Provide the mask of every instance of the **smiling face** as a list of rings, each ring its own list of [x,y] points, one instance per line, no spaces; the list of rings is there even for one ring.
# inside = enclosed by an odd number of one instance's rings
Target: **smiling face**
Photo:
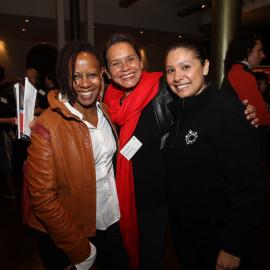
[[[69,78],[74,90],[76,97],[74,107],[79,108],[77,109],[84,108],[94,107],[100,92],[102,80],[101,78],[102,70],[100,64],[95,55],[88,52],[82,52],[78,54],[75,63],[75,67],[74,74],[72,74],[72,69],[70,63],[69,72]]]
[[[184,47],[181,47],[170,50],[166,58],[166,76],[167,82],[169,86],[174,93],[181,98],[189,97],[201,93],[205,89],[206,85],[204,76],[208,75],[209,67],[209,61],[205,60],[203,65],[195,52],[195,51]]]
[[[127,93],[133,90],[136,85],[137,85],[141,78],[143,66],[142,62],[132,46],[127,42],[120,42],[111,46],[107,51],[106,58],[107,56],[108,70],[109,76],[115,84],[119,85],[122,89],[126,91]]]

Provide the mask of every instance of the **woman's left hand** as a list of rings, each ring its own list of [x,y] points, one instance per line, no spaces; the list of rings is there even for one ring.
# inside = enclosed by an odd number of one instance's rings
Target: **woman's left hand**
[[[239,267],[241,259],[238,257],[228,253],[222,250],[221,249],[218,255],[216,265],[216,269],[214,270],[235,270]]]
[[[259,125],[259,119],[257,118],[256,111],[256,107],[252,105],[251,106],[248,102],[248,100],[244,100],[242,101],[243,103],[246,107],[245,111],[246,119],[250,121],[252,125],[256,127],[256,129]]]

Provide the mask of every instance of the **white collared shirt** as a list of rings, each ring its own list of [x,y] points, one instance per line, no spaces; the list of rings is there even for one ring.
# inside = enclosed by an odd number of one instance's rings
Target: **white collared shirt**
[[[96,127],[87,121],[83,120],[83,115],[77,110],[71,106],[69,102],[62,98],[61,93],[59,96],[60,101],[64,103],[68,110],[73,114],[79,117],[85,124],[88,127],[91,138],[96,172],[96,229],[105,230],[111,225],[120,219],[120,213],[117,194],[112,160],[116,149],[116,144],[112,129],[108,121],[104,115],[100,107],[99,102],[96,102],[98,118],[98,123]]]
[[[242,60],[244,61],[239,61],[242,63],[246,65],[246,67],[247,65],[250,70],[251,68],[250,64],[246,61]]]

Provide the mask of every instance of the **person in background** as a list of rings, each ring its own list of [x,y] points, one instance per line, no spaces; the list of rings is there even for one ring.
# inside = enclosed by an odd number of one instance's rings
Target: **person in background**
[[[260,91],[266,104],[267,111],[270,112],[270,91],[269,80],[269,76],[267,73],[263,72],[254,72],[254,75],[257,81],[258,87],[258,88]],[[269,156],[270,150],[270,130],[269,126],[264,128],[264,131],[263,136],[264,134],[263,140],[264,138],[263,150],[265,162],[266,167],[269,168],[270,162],[270,154]]]
[[[256,113],[259,120],[259,130],[261,146],[262,160],[265,164],[268,153],[267,149],[268,131],[268,127],[270,124],[270,114],[267,110],[267,106],[258,88],[258,85],[252,69],[260,64],[265,57],[263,50],[263,43],[261,37],[253,33],[242,33],[239,35],[234,37],[230,43],[226,55],[224,63],[225,73],[224,79],[222,83],[221,89],[236,94],[240,100],[247,99],[251,105],[256,106]]]
[[[53,72],[49,72],[51,73],[47,73],[44,77],[44,81],[43,84],[44,88],[39,90],[40,94],[39,101],[39,106],[42,110],[43,112],[47,107],[48,109],[49,104],[47,98],[48,92],[50,91],[58,88],[55,75]]]
[[[99,96],[103,82],[102,78],[103,70],[99,56],[89,43],[81,41],[75,41],[62,48],[57,61],[56,72],[59,90],[51,90],[48,95],[49,107],[35,122],[31,134],[31,144],[28,149],[28,156],[25,166],[25,188],[29,193],[30,205],[29,214],[26,218],[28,225],[36,229],[39,241],[39,251],[45,268],[63,270],[72,265],[79,270],[87,270],[93,266],[96,256],[98,269],[128,269],[126,255],[122,243],[119,225],[120,214],[116,190],[113,166],[113,157],[117,148],[117,137],[104,106],[99,100]]]
[[[36,69],[32,67],[28,67],[25,72],[25,77],[27,77],[30,83],[37,89],[39,88],[39,83],[40,83],[39,81],[40,77],[39,73]]]
[[[165,168],[162,155],[160,150],[163,146],[164,139],[173,122],[173,118],[166,105],[175,98],[174,94],[168,90],[166,83],[162,78],[162,72],[147,72],[143,70],[143,63],[138,46],[131,37],[123,34],[113,34],[104,48],[104,59],[109,79],[111,83],[106,91],[104,100],[108,107],[113,122],[121,128],[119,137],[120,151],[125,146],[133,152],[133,156],[126,156],[120,152],[117,158],[116,179],[121,215],[120,226],[130,263],[132,269],[164,269],[165,241],[165,235],[168,223],[167,206],[167,201],[165,189],[167,182],[165,175]],[[141,147],[135,146],[141,143]]]
[[[15,132],[14,128],[17,124],[15,99],[12,87],[10,84],[5,81],[5,68],[0,65],[0,161],[1,159],[0,174],[1,178],[0,185],[0,196],[6,199],[15,199],[18,192],[16,184],[14,180],[13,173],[13,161],[12,157],[13,151],[13,142],[15,138]]]
[[[21,136],[21,138],[20,139],[16,138],[13,143],[13,150],[14,154],[13,157],[13,165],[14,177],[20,192],[22,189],[24,176],[23,175],[23,165],[27,157],[27,149],[30,143],[29,137],[25,136]],[[31,66],[30,66],[25,69],[25,76],[24,78],[17,78],[15,82],[20,84],[24,86],[25,84],[25,78],[26,76],[27,77],[29,81],[37,90],[37,95],[34,114],[37,116],[42,112],[42,110],[39,106],[39,83],[40,75],[37,69]]]
[[[168,204],[176,250],[182,270],[226,270],[245,269],[244,263],[250,254],[255,234],[263,222],[265,202],[266,176],[260,161],[260,150],[258,141],[257,130],[246,121],[243,112],[243,105],[236,97],[218,89],[214,84],[206,80],[210,64],[203,49],[199,43],[187,40],[182,40],[172,45],[167,52],[165,64],[167,82],[170,89],[179,97],[168,105],[175,118],[175,122],[166,141],[164,151],[167,162],[167,178]]]
[[[267,105],[267,110],[269,113],[270,107],[270,92],[269,79],[269,75],[267,73],[263,72],[254,72],[254,75],[256,79],[258,85],[258,89],[259,89]]]
[[[234,93],[238,96],[240,100],[247,99],[250,104],[256,107],[256,113],[259,120],[259,125],[261,126],[270,125],[270,113],[266,110],[266,105],[260,92],[258,89],[258,85],[252,69],[260,64],[265,57],[263,50],[263,45],[261,37],[252,33],[243,33],[233,38],[229,45],[226,55],[224,63],[225,75],[222,83],[221,90],[230,91],[228,92]]]
[[[53,72],[49,72],[51,73],[47,73],[44,77],[44,86],[46,91],[49,91],[57,88],[57,83],[55,75]]]

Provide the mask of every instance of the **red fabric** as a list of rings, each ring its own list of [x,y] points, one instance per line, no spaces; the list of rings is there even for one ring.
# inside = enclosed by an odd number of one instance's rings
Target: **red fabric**
[[[270,125],[270,114],[266,108],[266,104],[259,89],[258,88],[256,80],[254,76],[243,68],[243,64],[234,64],[228,74],[228,79],[236,92],[240,100],[248,99],[248,103],[256,107],[256,113],[259,120],[259,125]]]
[[[120,151],[132,136],[144,107],[157,95],[159,82],[162,73],[158,72],[149,73],[143,72],[141,80],[132,93],[127,96],[122,105],[120,105],[120,99],[124,96],[124,92],[113,85],[110,85],[106,92],[105,98],[105,102],[108,106],[112,122],[113,122],[121,127],[119,138]],[[118,153],[117,159],[116,176],[116,183],[120,208],[121,213],[120,226],[121,232],[123,237],[124,245],[128,254],[130,265],[132,270],[139,269],[139,237],[136,206],[132,161],[128,161],[124,156]]]

